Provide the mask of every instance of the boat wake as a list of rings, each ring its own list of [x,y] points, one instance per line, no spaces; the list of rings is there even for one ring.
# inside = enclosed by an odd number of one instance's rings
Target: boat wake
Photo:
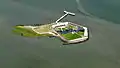
[[[86,11],[85,10],[83,7],[81,2],[79,1],[81,0],[76,0],[77,6],[77,10],[82,14],[86,16],[94,16]]]

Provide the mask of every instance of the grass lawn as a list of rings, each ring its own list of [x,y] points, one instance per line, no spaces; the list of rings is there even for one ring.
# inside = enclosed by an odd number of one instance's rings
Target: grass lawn
[[[78,39],[76,38],[81,38],[83,36],[84,32],[79,31],[79,32],[72,34],[72,32],[66,33],[67,34],[63,34],[59,33],[66,39],[69,40]],[[75,29],[73,30],[77,29],[76,26],[70,25],[69,25],[65,28],[60,29],[62,28],[57,28],[54,30],[61,31],[63,30],[63,31],[71,29]]]
[[[79,32],[72,34],[73,33],[61,34],[65,39],[69,40],[78,39],[76,38],[81,38],[84,33],[85,32]]]
[[[41,35],[34,32],[31,30],[23,28],[15,27],[16,28],[12,31],[16,34],[20,34],[18,35],[23,34],[23,36],[30,37],[36,37]]]

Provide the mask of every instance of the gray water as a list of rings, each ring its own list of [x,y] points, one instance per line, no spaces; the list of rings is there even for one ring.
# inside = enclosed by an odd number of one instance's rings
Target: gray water
[[[109,12],[106,10],[102,10],[105,11],[100,13],[98,4],[100,4],[102,0],[97,0],[93,1],[87,0],[81,0],[79,4],[81,5],[77,6],[76,1],[74,0],[45,0],[0,0],[0,68],[120,68],[120,44],[119,40],[120,30],[120,25],[114,23],[119,23],[115,21],[120,21],[118,18],[119,14],[120,13],[117,13],[117,10],[111,9],[113,11],[109,13],[112,14],[116,14],[115,16],[106,15],[104,14]],[[29,24],[44,23],[53,22],[63,14],[64,9],[77,13],[76,14],[75,18],[70,16],[66,19],[86,26],[89,27],[91,35],[90,40],[84,43],[67,46],[62,46],[61,41],[57,39],[43,38],[39,39],[33,38],[27,38],[16,35],[11,32],[13,26],[20,24]],[[119,7],[120,3],[115,0],[112,1],[104,0],[105,2],[102,3],[108,4],[109,3],[113,6]],[[89,13],[95,16],[86,16],[82,14],[77,11],[77,7],[79,7],[79,10],[86,14]],[[102,5],[106,7],[110,8],[110,6]],[[89,6],[94,3],[94,6]],[[100,17],[103,16],[103,18]],[[114,1],[115,3],[112,2]],[[92,7],[97,7],[95,8]]]
[[[117,24],[120,24],[120,19],[119,21],[120,13],[120,8],[118,7],[120,7],[119,3],[120,5],[120,0],[81,0],[82,4],[83,7],[84,5],[84,9],[90,13],[96,16],[98,16],[103,19],[107,19],[106,20],[112,21]]]

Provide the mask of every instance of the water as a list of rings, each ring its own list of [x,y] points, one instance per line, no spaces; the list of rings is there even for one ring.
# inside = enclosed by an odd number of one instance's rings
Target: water
[[[120,13],[120,7],[119,9],[120,5],[119,6],[120,2],[119,0],[81,0],[82,4],[83,7],[84,5],[84,9],[90,13],[96,16],[98,16],[103,19],[105,19],[111,21],[112,21],[117,24],[120,24],[120,20],[119,19],[120,15],[119,11]]]
[[[99,12],[96,8],[92,8],[91,6],[87,6],[87,4],[89,5],[93,3],[93,2],[85,0],[84,1],[80,1],[82,5],[79,5],[79,9],[83,12],[83,14],[81,14],[76,10],[77,8],[76,1],[74,0],[53,0],[49,1],[45,0],[1,0],[0,3],[0,68],[120,68],[120,53],[119,45],[120,45],[119,41],[120,29],[120,25],[118,24],[114,24],[116,23],[114,19],[118,20],[117,19],[118,15],[114,16],[115,17],[107,15],[106,16],[107,20],[103,18],[99,18]],[[55,39],[43,38],[39,39],[33,38],[26,38],[19,36],[15,35],[11,32],[12,28],[14,25],[23,24],[30,24],[43,23],[54,22],[57,18],[63,14],[64,13],[62,13],[65,8],[73,12],[76,12],[76,16],[74,17],[69,16],[67,19],[68,20],[84,25],[88,26],[92,35],[90,36],[92,36],[88,42],[80,44],[77,44],[69,46],[62,46],[60,40]],[[101,3],[97,1],[94,1],[94,7],[98,7],[99,9],[98,3]],[[92,15],[88,16],[84,16],[84,12],[86,13],[90,13]],[[110,3],[110,1],[104,0],[107,1],[102,3]],[[100,14],[102,16],[105,12]],[[117,8],[117,3],[112,6],[116,5]],[[115,9],[112,13],[114,14]],[[83,10],[87,10],[86,12]]]

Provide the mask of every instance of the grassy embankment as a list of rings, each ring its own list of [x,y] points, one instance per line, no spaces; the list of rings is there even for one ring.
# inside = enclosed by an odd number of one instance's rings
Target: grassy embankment
[[[20,35],[22,35],[26,37],[34,37],[45,36],[47,35],[42,35],[35,32],[30,29],[23,28],[21,27],[15,26],[15,28],[13,30],[14,33]]]

